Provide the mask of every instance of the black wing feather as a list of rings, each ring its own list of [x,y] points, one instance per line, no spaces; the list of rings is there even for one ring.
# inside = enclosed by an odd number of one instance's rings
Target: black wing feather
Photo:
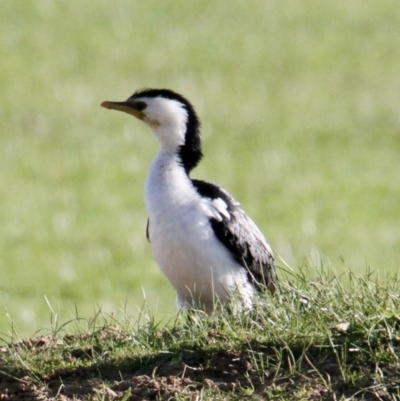
[[[230,219],[222,215],[222,222],[211,217],[210,222],[216,236],[232,254],[238,263],[247,270],[249,279],[259,290],[267,288],[274,293],[277,277],[272,252],[263,236],[251,219],[247,216],[241,208],[239,203],[228,193],[224,190],[216,185],[198,180],[192,180],[193,185],[201,196],[212,199],[210,200],[221,198],[226,204]]]

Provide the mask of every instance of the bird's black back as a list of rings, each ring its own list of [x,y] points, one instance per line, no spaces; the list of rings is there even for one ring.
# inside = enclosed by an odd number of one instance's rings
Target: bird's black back
[[[273,256],[266,242],[264,237],[252,221],[244,212],[241,208],[239,203],[227,192],[218,186],[213,184],[198,180],[191,180],[193,185],[201,196],[213,200],[219,198],[226,203],[228,212],[230,217],[222,216],[222,222],[214,218],[209,219],[214,232],[219,241],[228,249],[236,261],[247,270],[248,278],[259,291],[267,287],[273,293],[275,289],[275,283],[277,279]]]

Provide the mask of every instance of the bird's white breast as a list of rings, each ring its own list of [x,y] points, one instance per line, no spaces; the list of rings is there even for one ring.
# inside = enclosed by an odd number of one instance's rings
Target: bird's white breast
[[[238,288],[242,297],[251,299],[253,289],[248,283],[245,270],[238,265],[233,259],[226,248],[216,239],[208,218],[214,214],[218,215],[218,209],[214,209],[211,200],[200,197],[175,155],[162,150],[152,164],[146,184],[146,202],[150,223],[150,242],[154,256],[161,269],[167,277],[178,293],[178,302],[180,307],[188,307],[193,305],[193,300],[208,310],[212,310],[216,295],[218,299],[225,302]]]

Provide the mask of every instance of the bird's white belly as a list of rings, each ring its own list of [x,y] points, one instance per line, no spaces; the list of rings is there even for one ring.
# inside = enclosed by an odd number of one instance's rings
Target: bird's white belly
[[[246,272],[232,258],[228,252],[215,236],[208,220],[204,215],[190,210],[181,209],[179,213],[171,212],[158,219],[150,219],[150,238],[152,250],[155,258],[160,267],[178,293],[178,300],[179,306],[185,308],[196,305],[209,311],[213,309],[216,301],[226,302],[238,289],[248,287]]]

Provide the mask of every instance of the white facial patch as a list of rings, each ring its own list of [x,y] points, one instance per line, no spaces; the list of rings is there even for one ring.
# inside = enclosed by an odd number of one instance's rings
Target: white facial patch
[[[162,97],[150,98],[143,97],[136,100],[143,101],[148,105],[143,111],[145,116],[144,120],[154,131],[162,146],[163,147],[174,151],[179,146],[183,145],[185,141],[186,126],[188,118],[188,114],[185,108],[179,101],[163,98]]]

